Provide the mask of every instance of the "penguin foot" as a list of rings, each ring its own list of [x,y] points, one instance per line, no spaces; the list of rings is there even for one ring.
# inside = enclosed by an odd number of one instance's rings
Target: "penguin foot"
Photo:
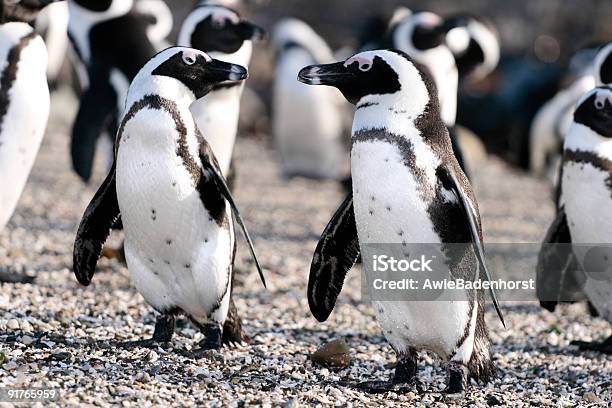
[[[448,366],[448,377],[447,385],[443,392],[445,394],[449,397],[454,398],[458,398],[463,396],[467,390],[468,386],[468,376],[469,372],[467,367],[463,364],[456,362],[450,362]]]
[[[232,348],[242,344],[249,344],[251,340],[243,331],[241,320],[238,314],[237,309],[232,299],[230,297],[230,301],[228,315],[223,326],[222,339],[222,343],[227,346]]]
[[[157,318],[154,332],[152,338],[143,340],[126,342],[120,343],[120,347],[128,349],[141,348],[155,348],[167,345],[171,342],[175,327],[175,316],[172,314],[160,314]]]
[[[201,342],[199,344],[199,348],[193,351],[193,353],[196,357],[200,357],[206,354],[212,350],[218,350],[222,348],[223,344],[222,337],[222,333],[220,325],[216,323],[211,323],[202,326],[202,332],[206,338]]]
[[[0,271],[0,283],[33,283],[36,277],[23,274],[12,273],[9,271]]]
[[[578,346],[581,351],[595,351],[610,355],[612,355],[612,336],[602,342],[592,342],[578,341],[574,341],[570,344],[573,345]]]

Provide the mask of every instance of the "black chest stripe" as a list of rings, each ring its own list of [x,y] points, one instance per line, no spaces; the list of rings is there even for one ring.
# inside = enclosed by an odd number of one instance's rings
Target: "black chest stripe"
[[[607,172],[612,173],[612,160],[607,159],[599,156],[591,152],[575,150],[564,150],[564,162],[571,162],[589,164],[603,171]]]
[[[20,40],[10,51],[8,55],[6,68],[4,69],[0,78],[0,129],[1,131],[10,102],[9,97],[9,93],[15,80],[16,80],[17,76],[18,65],[22,50],[38,35],[34,32],[33,32],[20,39]]]
[[[176,130],[179,134],[176,153],[181,159],[183,165],[188,172],[192,180],[193,184],[197,189],[204,206],[219,226],[224,228],[228,226],[228,222],[225,208],[226,202],[213,180],[209,177],[204,176],[200,167],[189,151],[187,140],[187,128],[179,113],[176,103],[168,99],[155,95],[147,95],[133,104],[125,116],[119,129],[115,149],[117,151],[127,123],[131,119],[142,109],[152,109],[164,111],[170,115],[174,121]],[[203,139],[196,126],[196,137],[199,143]]]

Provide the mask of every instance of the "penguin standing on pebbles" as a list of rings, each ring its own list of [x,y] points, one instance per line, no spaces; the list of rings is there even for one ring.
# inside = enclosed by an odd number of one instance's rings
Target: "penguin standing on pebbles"
[[[252,55],[253,41],[263,39],[265,32],[262,28],[242,19],[235,11],[208,1],[202,3],[194,9],[184,22],[179,35],[178,45],[198,49],[205,52],[215,59],[248,67]],[[192,106],[191,110],[198,125],[214,152],[223,173],[230,183],[230,166],[237,133],[240,110],[240,102],[245,82],[231,82],[217,85],[206,97],[196,101]]]
[[[422,12],[413,14],[409,12],[405,12],[395,18],[395,23],[390,30],[390,42],[391,48],[397,49],[406,53],[418,63],[424,66],[429,72],[436,86],[441,110],[440,114],[451,135],[452,148],[462,169],[467,172],[462,150],[458,142],[455,130],[457,111],[458,85],[459,75],[454,56],[446,44],[446,28],[445,21],[439,16],[430,12]]]
[[[80,284],[87,285],[91,282],[100,252],[113,224],[121,214],[125,233],[125,251],[128,267],[135,286],[149,304],[160,313],[152,339],[128,344],[149,346],[170,341],[174,330],[175,314],[186,314],[205,334],[202,351],[245,340],[239,319],[235,318],[228,324],[226,318],[233,305],[231,298],[231,285],[235,252],[234,215],[242,228],[262,278],[262,273],[248,234],[211,149],[197,127],[189,108],[195,100],[204,96],[220,82],[246,80],[247,70],[243,67],[214,60],[201,51],[182,47],[173,47],[159,53],[142,68],[130,86],[124,115],[116,138],[116,158],[110,173],[87,208],[79,227],[74,246],[74,271]]]
[[[24,188],[38,152],[47,124],[50,106],[50,99],[46,73],[47,65],[47,50],[41,37],[35,33],[31,25],[40,11],[53,0],[31,0],[26,2],[16,2],[0,1],[0,66],[2,70],[0,74],[0,184],[1,188],[0,199],[0,231],[6,225],[13,213]],[[32,281],[29,277],[21,277],[10,274],[1,274],[0,281]]]
[[[452,276],[468,279],[490,279],[484,261],[481,227],[477,203],[471,187],[453,154],[447,129],[441,119],[436,87],[426,74],[405,54],[399,51],[382,50],[360,53],[342,63],[306,67],[299,74],[300,81],[313,85],[326,85],[338,88],[349,101],[356,105],[352,136],[351,167],[354,193],[345,200],[323,233],[313,258],[308,288],[308,296],[311,313],[320,321],[325,321],[332,311],[346,275],[365,245],[380,243],[397,243],[405,246],[411,243],[467,243],[458,255],[461,261],[448,267]],[[365,383],[366,389],[375,392],[393,389],[417,382],[417,350],[430,349],[448,362],[448,383],[445,392],[455,394],[465,392],[469,378],[486,381],[496,372],[490,356],[490,343],[484,317],[485,300],[483,291],[466,291],[464,301],[372,301],[377,319],[398,358],[394,378],[389,382]],[[494,303],[503,322],[493,291]]]
[[[556,217],[547,233],[540,253],[537,271],[537,290],[541,305],[552,313],[559,302],[569,302],[581,300],[586,297],[599,316],[612,323],[612,253],[610,246],[612,239],[612,135],[612,87],[602,86],[587,93],[578,104],[571,127],[565,139],[560,184],[560,195]],[[584,350],[593,350],[612,355],[612,336],[602,342],[573,342]]]
[[[117,119],[122,113],[129,84],[144,65],[157,51],[157,46],[151,41],[149,29],[157,23],[147,16],[134,10],[134,0],[69,0],[70,18],[68,28],[70,38],[76,52],[87,71],[88,86],[81,97],[79,109],[72,129],[71,152],[73,166],[77,174],[86,182],[90,180],[98,138],[106,129],[113,137],[116,133]]]

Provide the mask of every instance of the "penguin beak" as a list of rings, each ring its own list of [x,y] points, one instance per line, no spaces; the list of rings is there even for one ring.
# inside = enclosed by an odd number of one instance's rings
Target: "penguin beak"
[[[237,25],[237,30],[240,37],[245,40],[259,41],[263,41],[266,37],[266,33],[265,29],[261,28],[261,27],[246,21],[242,21]]]
[[[320,65],[314,65],[303,68],[298,75],[298,80],[304,84],[313,85],[324,85],[336,87],[340,86],[353,79],[355,79],[355,74],[349,71],[342,62],[337,63]]]
[[[245,80],[248,76],[248,70],[244,67],[236,64],[232,64],[213,59],[212,61],[206,64],[206,68],[208,79],[213,83],[219,83],[227,81],[238,81]]]

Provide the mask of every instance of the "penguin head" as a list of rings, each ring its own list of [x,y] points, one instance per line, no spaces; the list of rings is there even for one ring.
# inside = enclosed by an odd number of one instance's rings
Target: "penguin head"
[[[327,63],[334,61],[333,52],[323,38],[316,33],[313,28],[303,21],[295,18],[283,18],[273,27],[271,39],[272,44],[277,60],[288,51],[296,48],[306,50],[310,55],[313,62],[318,64]]]
[[[437,48],[444,45],[446,32],[445,21],[439,16],[430,12],[420,12],[413,14],[407,13],[403,18],[399,18],[393,29],[393,45],[397,48],[409,53],[411,56],[414,53],[423,52]]]
[[[499,62],[500,54],[500,46],[497,31],[493,23],[486,19],[466,14],[458,14],[447,18],[444,23],[446,32],[445,37],[445,43],[452,53],[455,59],[458,70],[461,77],[471,77],[475,79],[481,79],[493,71]]]
[[[431,111],[439,111],[436,88],[424,69],[413,62],[411,58],[401,51],[389,50],[376,50],[357,54],[343,62],[331,64],[310,66],[302,69],[297,78],[305,84],[332,86],[340,90],[347,100],[358,107],[368,105],[379,105],[384,108],[399,107],[407,113],[417,115],[423,112],[428,104]]]
[[[595,76],[597,85],[605,85],[612,84],[612,43],[609,43],[600,50],[597,55],[595,61]]]
[[[179,39],[179,43],[207,52],[217,52],[225,54],[234,54],[242,48],[245,42],[261,40],[265,37],[265,30],[258,26],[243,19],[234,11],[221,5],[204,2],[193,11],[184,23]]]
[[[594,89],[585,95],[578,104],[574,116],[574,122],[586,126],[599,135],[608,138],[612,138],[612,87],[606,86],[602,86]]]
[[[128,99],[133,102],[134,98],[139,98],[147,94],[156,93],[166,97],[178,99],[183,98],[189,104],[194,100],[202,97],[211,91],[214,86],[220,83],[230,81],[240,81],[246,79],[248,75],[247,69],[239,65],[228,63],[213,59],[205,53],[195,49],[183,47],[171,47],[157,54],[142,68],[133,81],[129,92]]]

